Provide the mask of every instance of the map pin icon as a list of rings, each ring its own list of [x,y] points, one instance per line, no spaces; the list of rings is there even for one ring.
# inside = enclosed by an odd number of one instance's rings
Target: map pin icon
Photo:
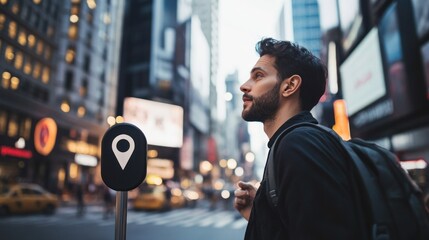
[[[127,164],[133,152],[134,152],[135,146],[134,140],[128,135],[124,134],[120,134],[113,139],[112,144],[112,149],[114,154],[120,165],[123,171]],[[117,143],[121,140],[126,140],[129,144],[129,149],[124,152],[119,151],[117,147]]]

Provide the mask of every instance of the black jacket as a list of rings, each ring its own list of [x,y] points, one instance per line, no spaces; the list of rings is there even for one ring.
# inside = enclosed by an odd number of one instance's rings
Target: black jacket
[[[274,156],[274,171],[279,199],[276,210],[271,204],[267,193],[266,180],[264,176],[256,195],[245,235],[245,240],[274,240],[278,239],[287,240],[360,240],[367,239],[367,206],[363,204],[361,193],[361,186],[357,183],[356,172],[351,162],[347,161],[341,149],[327,136],[319,130],[311,127],[299,127],[284,136],[278,144]],[[299,122],[317,122],[309,112],[302,112],[289,120],[273,135],[268,144],[269,148],[282,130]]]

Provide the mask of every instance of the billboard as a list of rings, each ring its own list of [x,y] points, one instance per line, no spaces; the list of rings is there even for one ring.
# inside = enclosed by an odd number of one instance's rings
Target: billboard
[[[416,28],[418,36],[421,40],[426,34],[429,34],[429,1],[427,0],[412,0],[412,2],[414,10],[414,16],[416,24]]]
[[[422,58],[424,69],[426,84],[426,96],[429,101],[429,42],[422,46],[421,50]]]
[[[201,23],[198,17],[194,16],[191,21],[191,31],[190,54],[190,78],[191,82],[190,111],[189,115],[191,123],[200,131],[204,133],[208,133],[209,120],[210,86],[210,47],[206,38],[201,28]]]
[[[378,29],[374,27],[344,62],[340,67],[340,72],[342,83],[343,96],[347,103],[348,114],[351,116],[387,94],[386,88],[379,42]]]
[[[397,4],[393,4],[385,13],[382,17],[379,24],[379,32],[382,49],[382,55],[385,63],[386,71],[386,77],[388,88],[388,94],[393,104],[393,113],[392,117],[397,117],[402,116],[410,112],[413,108],[410,91],[407,83],[408,77],[405,68],[405,64],[403,58],[403,54],[402,41],[398,25],[397,8]]]
[[[145,135],[149,145],[179,148],[183,145],[183,108],[179,106],[175,105],[131,97],[127,97],[124,101],[124,111],[123,115],[125,122],[133,124],[142,130]]]
[[[339,19],[342,33],[343,33],[342,46],[345,52],[348,52],[353,45],[355,45],[359,38],[364,33],[363,16],[361,11],[360,2],[359,0],[338,0]]]
[[[150,81],[151,85],[158,91],[158,95],[163,93],[168,95],[168,93],[171,89],[173,78],[174,69],[173,68],[176,34],[175,29],[177,25],[177,1],[159,0],[154,2],[153,25],[151,56],[151,64]]]

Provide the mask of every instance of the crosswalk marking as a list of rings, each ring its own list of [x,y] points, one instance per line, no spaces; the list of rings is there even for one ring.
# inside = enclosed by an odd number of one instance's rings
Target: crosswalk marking
[[[216,222],[223,216],[224,216],[224,212],[220,211],[221,212],[217,212],[210,216],[210,217],[203,220],[198,224],[198,226],[205,227],[206,227]]]
[[[185,227],[189,227],[194,226],[202,220],[200,219],[203,219],[210,218],[212,214],[211,212],[206,212],[199,214],[191,218],[187,218],[186,220],[182,221],[180,221],[178,225],[181,226]]]
[[[216,210],[212,211],[204,208],[182,208],[166,212],[138,212],[130,210],[127,213],[127,224],[132,225],[141,225],[150,224],[169,227],[186,227],[184,228],[197,227],[227,228],[238,229],[244,229],[248,221],[241,218],[237,219],[235,213],[231,211],[221,210]],[[76,211],[69,208],[60,210],[54,215],[50,216],[42,215],[20,216],[15,216],[0,218],[0,224],[4,223],[13,224],[27,224],[36,225],[42,227],[65,226],[76,226],[84,224],[89,224],[101,227],[111,226],[115,226],[115,217],[111,217],[107,219],[103,219],[103,213],[102,208],[98,209],[87,209],[84,215],[80,217],[76,216]]]
[[[238,229],[242,228],[246,226],[248,222],[243,218],[238,219],[240,220],[235,221],[235,223],[233,223],[231,227],[234,229]]]
[[[163,225],[168,223],[171,222],[179,220],[185,216],[188,216],[189,214],[189,212],[183,209],[182,209],[174,211],[172,214],[171,214],[165,217],[152,222],[153,224],[158,225]],[[192,213],[196,213],[200,210],[196,210]]]
[[[221,220],[214,224],[215,229],[216,228],[221,228],[232,222],[234,219],[232,215],[226,215],[225,217],[220,219]]]

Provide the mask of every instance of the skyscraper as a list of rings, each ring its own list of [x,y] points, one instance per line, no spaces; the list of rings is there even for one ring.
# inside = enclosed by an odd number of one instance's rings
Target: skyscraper
[[[321,35],[318,0],[285,0],[284,6],[280,14],[279,29],[280,36],[282,39],[291,40],[308,49],[317,56],[320,56],[321,42]]]
[[[3,0],[0,4],[0,72],[1,76],[0,95],[0,178],[12,181],[20,180],[38,182],[52,191],[63,190],[72,183],[80,183],[87,184],[91,179],[99,160],[99,144],[101,136],[107,128],[106,117],[113,114],[115,103],[115,91],[117,79],[117,57],[120,39],[116,34],[121,27],[122,1],[62,1],[40,0],[27,1]]]

